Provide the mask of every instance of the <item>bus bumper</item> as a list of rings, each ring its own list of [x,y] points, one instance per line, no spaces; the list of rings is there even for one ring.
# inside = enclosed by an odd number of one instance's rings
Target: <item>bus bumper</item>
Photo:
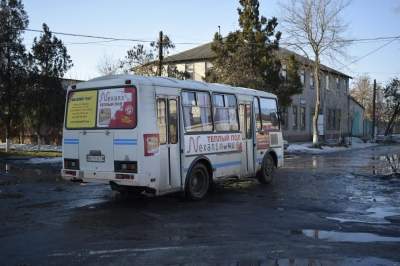
[[[77,170],[61,169],[61,175],[63,179],[71,181],[78,181],[100,183],[109,184],[111,181],[118,185],[125,186],[138,186],[153,187],[155,186],[154,182],[150,182],[150,180],[142,174],[132,173],[126,173],[104,172],[97,172],[89,171]]]

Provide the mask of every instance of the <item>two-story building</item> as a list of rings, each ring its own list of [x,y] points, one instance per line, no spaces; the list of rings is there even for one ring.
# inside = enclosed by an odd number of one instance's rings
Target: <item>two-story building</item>
[[[322,73],[321,84],[321,103],[319,124],[320,134],[323,140],[338,140],[342,137],[348,136],[351,127],[350,122],[349,107],[350,103],[349,92],[349,82],[350,76],[322,64],[321,69]],[[289,141],[310,141],[312,138],[312,118],[314,113],[315,103],[315,91],[314,80],[312,72],[312,61],[302,56],[284,48],[280,48],[279,55],[282,60],[282,75],[285,76],[285,68],[284,61],[290,54],[294,54],[302,66],[300,75],[303,86],[303,92],[292,97],[292,104],[288,107],[282,108],[283,130],[285,139]],[[211,42],[165,58],[163,63],[167,67],[174,66],[180,71],[185,71],[189,74],[191,79],[202,81],[208,69],[212,67],[212,60],[216,57],[211,48]]]

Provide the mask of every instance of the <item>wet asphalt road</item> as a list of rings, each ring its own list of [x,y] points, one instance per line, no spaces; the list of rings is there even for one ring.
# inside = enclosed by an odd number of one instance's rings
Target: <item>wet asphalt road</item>
[[[263,186],[254,181],[236,182],[225,182],[217,187],[206,200],[199,202],[187,202],[177,195],[155,198],[122,197],[104,185],[71,183],[60,180],[58,176],[58,165],[48,166],[30,166],[20,162],[8,164],[9,172],[5,174],[5,164],[0,162],[0,265],[147,265],[163,264],[274,265],[400,265],[400,177],[389,174],[400,168],[400,145],[391,145],[326,155],[292,155],[287,158],[285,167],[280,169],[272,186]]]

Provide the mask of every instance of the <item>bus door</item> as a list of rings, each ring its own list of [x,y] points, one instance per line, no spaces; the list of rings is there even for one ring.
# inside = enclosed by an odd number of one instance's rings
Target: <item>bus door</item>
[[[179,97],[173,96],[157,96],[157,121],[159,129],[160,147],[160,186],[161,190],[166,190],[179,187],[181,186],[180,159],[179,130]]]
[[[239,107],[240,129],[242,137],[242,151],[241,176],[250,176],[254,175],[254,151],[252,125],[252,102],[247,102],[245,103],[240,103]]]

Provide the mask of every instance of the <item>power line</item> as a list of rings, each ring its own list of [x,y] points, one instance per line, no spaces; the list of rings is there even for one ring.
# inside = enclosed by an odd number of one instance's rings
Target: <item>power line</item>
[[[392,39],[389,41],[378,47],[374,49],[362,56],[350,62],[350,63],[339,69],[340,70],[344,68],[346,68],[355,63],[358,62],[367,57],[378,51],[387,46],[393,42],[400,39],[400,36],[399,36],[396,38]]]
[[[138,39],[132,38],[121,38],[105,36],[73,33],[60,32],[54,31],[49,31],[54,34],[66,36],[86,38],[99,39],[104,41],[88,42],[77,42],[65,43],[68,45],[74,45],[99,44],[107,42],[124,41],[143,43],[151,43],[155,40]],[[357,42],[364,43],[382,41],[388,41],[386,40],[393,41],[399,39],[400,35],[396,36],[382,36],[370,38],[346,39],[335,41],[338,43],[353,43]],[[297,42],[299,43],[291,42],[279,42],[280,45],[285,45],[289,46],[298,45],[308,45],[310,42]],[[179,45],[196,45],[203,44],[208,42],[174,42],[174,44]],[[25,31],[32,32],[37,32],[42,33],[45,31],[34,29],[25,29]],[[0,43],[0,45],[7,46],[7,43]],[[255,43],[246,43],[249,44],[257,44]]]
[[[138,42],[149,43],[154,42],[154,40],[150,40],[130,38],[120,38],[104,36],[96,35],[90,35],[74,33],[68,33],[62,32],[50,31],[51,33],[61,35],[67,36],[78,37],[90,38],[107,40],[116,41],[123,41]],[[360,38],[338,40],[335,42],[341,43],[364,42],[378,41],[393,40],[400,38],[400,34],[396,36],[382,36],[370,38]],[[286,42],[280,42],[281,45],[305,45],[310,43],[308,42],[302,42],[296,43]],[[193,45],[202,44],[206,42],[174,42],[174,44],[180,44]],[[25,31],[34,32],[38,32],[43,33],[43,30],[29,29],[25,29]]]
[[[52,33],[58,35],[70,36],[75,37],[80,37],[98,39],[108,40],[115,41],[128,41],[133,42],[150,43],[155,41],[153,40],[138,39],[130,38],[120,38],[103,36],[95,35],[91,35],[72,33],[59,32],[53,31],[49,31]],[[43,30],[29,29],[25,29],[25,31],[34,32],[38,32],[42,33],[44,32]],[[180,42],[178,43],[174,43],[177,44],[201,44],[198,42]]]

